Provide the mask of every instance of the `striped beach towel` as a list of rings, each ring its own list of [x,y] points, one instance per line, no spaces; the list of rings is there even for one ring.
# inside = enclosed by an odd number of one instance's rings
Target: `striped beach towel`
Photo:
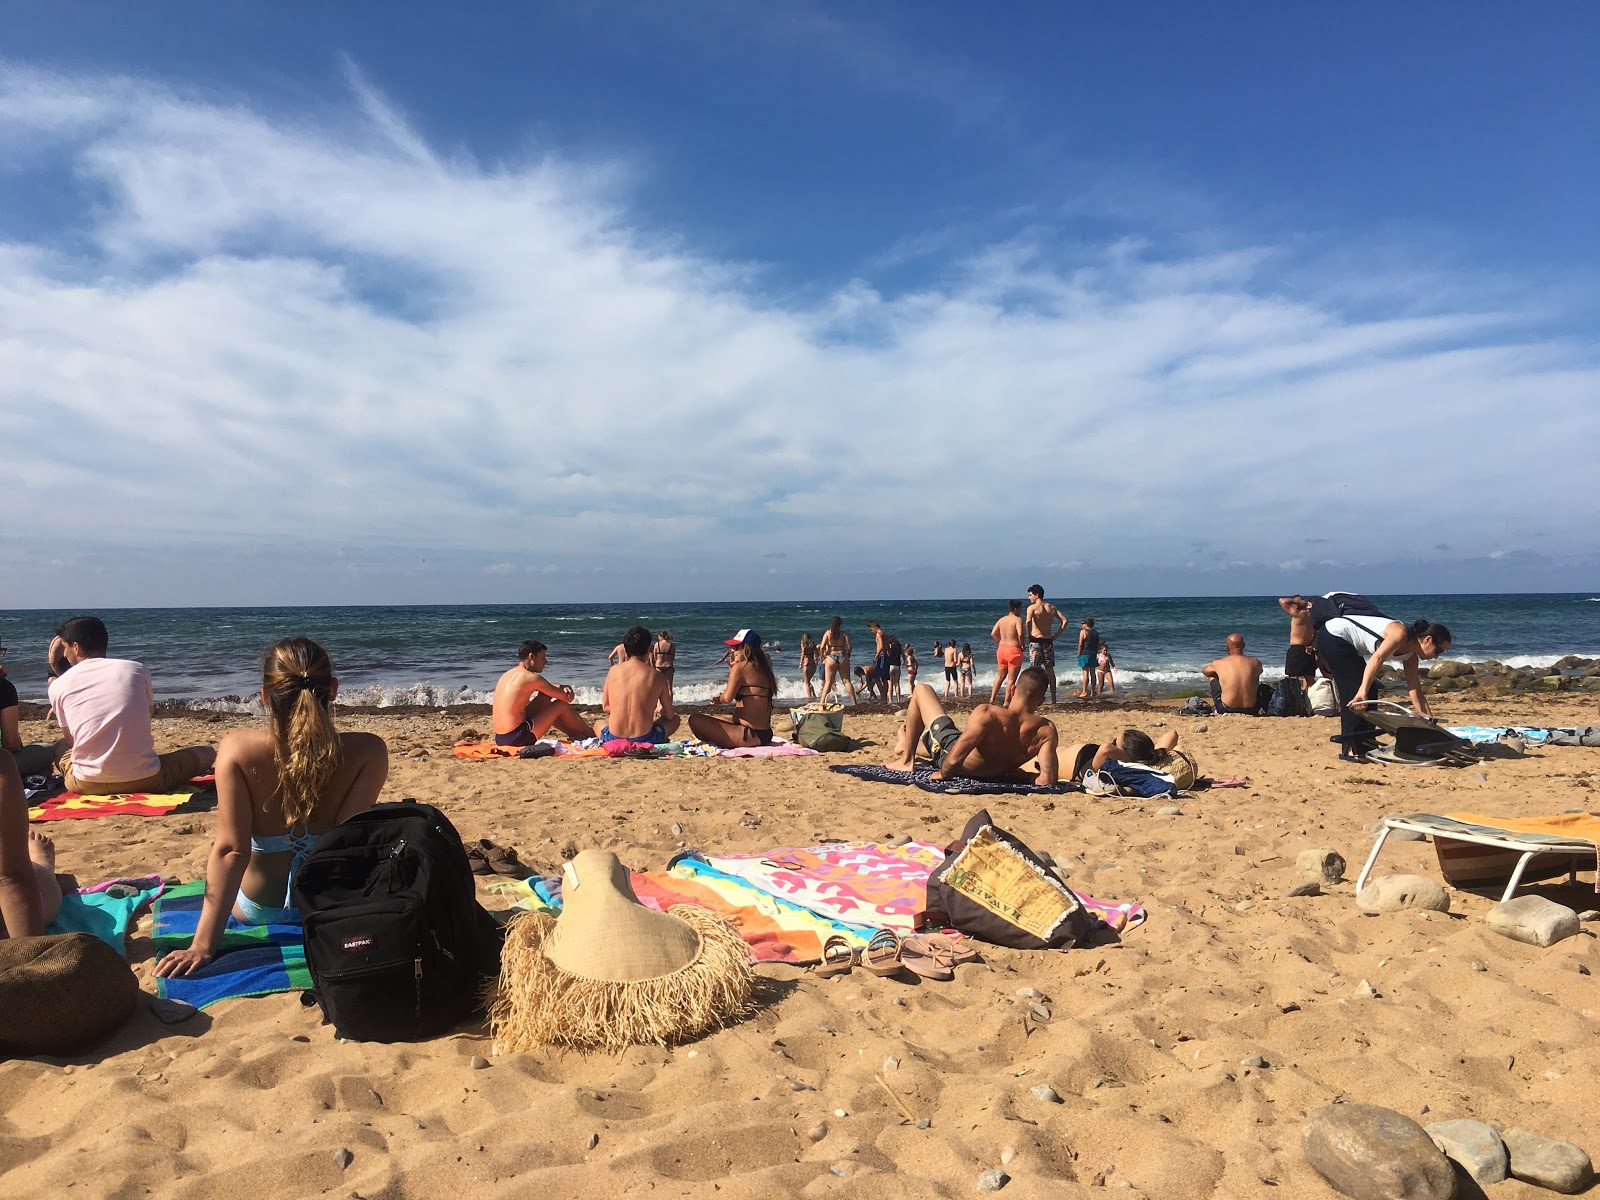
[[[218,955],[208,965],[187,976],[157,979],[158,995],[205,1008],[227,999],[309,989],[313,985],[305,957],[302,927],[298,924],[245,925],[230,916]],[[151,938],[158,960],[169,951],[186,948],[192,943],[202,907],[205,885],[202,880],[170,887],[155,903]]]

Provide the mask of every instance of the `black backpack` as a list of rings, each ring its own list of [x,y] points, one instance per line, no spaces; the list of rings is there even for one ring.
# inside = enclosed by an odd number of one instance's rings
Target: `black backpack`
[[[468,1017],[482,1014],[487,984],[498,975],[502,933],[492,917],[477,903],[473,876],[458,832],[437,808],[411,801],[378,805],[321,834],[296,872],[292,900],[303,916],[306,957],[314,985],[313,995],[338,1037],[361,1041],[416,1041],[441,1034]]]
[[[1273,691],[1271,698],[1266,707],[1266,714],[1275,717],[1298,717],[1311,715],[1310,704],[1304,680],[1295,676],[1286,676]]]

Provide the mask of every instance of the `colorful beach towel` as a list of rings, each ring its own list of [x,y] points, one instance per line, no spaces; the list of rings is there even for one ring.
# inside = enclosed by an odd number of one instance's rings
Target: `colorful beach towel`
[[[29,821],[34,822],[92,818],[115,815],[163,816],[204,812],[215,808],[217,799],[214,789],[190,788],[169,794],[146,793],[100,796],[61,792],[47,798],[29,809]]]
[[[64,893],[59,913],[46,929],[47,934],[86,932],[98,937],[121,953],[126,954],[125,940],[127,932],[142,910],[162,893],[163,883],[161,876],[150,876],[108,880],[86,889]]]
[[[1465,726],[1448,728],[1447,732],[1476,744],[1494,742],[1504,735],[1514,735],[1529,743],[1565,746],[1600,747],[1600,727],[1497,727]]]
[[[299,924],[244,925],[230,916],[217,957],[203,968],[188,976],[157,979],[158,995],[205,1008],[226,999],[308,989],[313,985],[305,959],[302,928]],[[203,880],[170,887],[156,900],[151,938],[159,959],[168,952],[190,946],[202,908],[205,885]]]
[[[1015,794],[1059,795],[1083,791],[1082,786],[1069,780],[1048,786],[1004,781],[956,778],[937,781],[930,779],[934,769],[930,764],[922,763],[909,773],[877,765],[832,765],[829,770],[847,774],[866,781],[899,785],[915,785],[925,791],[943,794],[970,795]]]

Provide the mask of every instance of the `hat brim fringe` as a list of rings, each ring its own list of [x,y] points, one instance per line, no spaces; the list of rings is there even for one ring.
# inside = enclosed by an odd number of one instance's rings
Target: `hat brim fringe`
[[[556,927],[556,919],[540,913],[525,913],[508,925],[498,986],[490,1011],[490,1027],[497,1051],[508,1053],[553,1046],[588,1052],[619,1052],[631,1045],[666,1045],[691,1040],[749,1014],[753,1008],[754,975],[747,944],[731,925],[707,909],[681,904],[669,912],[691,926],[701,939],[701,951],[693,962],[669,975],[639,982],[613,982],[579,978],[560,969],[544,954],[546,940]]]

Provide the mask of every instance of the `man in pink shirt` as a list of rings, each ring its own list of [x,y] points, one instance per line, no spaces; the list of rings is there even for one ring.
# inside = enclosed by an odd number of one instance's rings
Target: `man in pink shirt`
[[[94,616],[73,616],[59,626],[49,649],[51,676],[48,690],[51,712],[72,750],[61,761],[66,790],[82,794],[170,793],[181,788],[191,777],[210,771],[216,754],[211,746],[193,746],[158,756],[155,750],[151,720],[155,707],[148,668],[136,661],[107,658],[108,636],[104,623]]]

